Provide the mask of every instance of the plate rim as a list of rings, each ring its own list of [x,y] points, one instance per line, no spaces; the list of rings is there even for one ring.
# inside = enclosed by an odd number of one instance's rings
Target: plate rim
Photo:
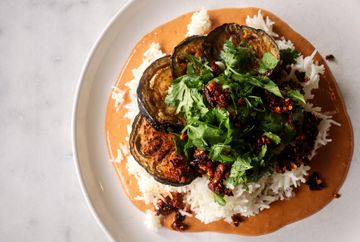
[[[88,70],[90,64],[93,60],[95,52],[98,49],[106,35],[107,35],[121,14],[126,11],[135,0],[127,0],[117,11],[106,24],[92,45],[83,65],[77,83],[75,91],[75,96],[73,100],[72,112],[71,125],[71,137],[73,157],[77,180],[80,185],[81,191],[88,207],[90,210],[93,217],[104,233],[108,239],[112,241],[116,241],[112,234],[105,225],[101,219],[91,199],[90,198],[88,190],[84,180],[83,175],[82,169],[80,165],[78,154],[77,141],[78,137],[77,136],[77,121],[78,117],[79,101],[84,82],[84,78]]]

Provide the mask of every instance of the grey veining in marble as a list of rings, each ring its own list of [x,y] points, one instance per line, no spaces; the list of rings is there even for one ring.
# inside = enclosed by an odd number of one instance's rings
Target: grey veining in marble
[[[106,236],[95,221],[83,197],[75,172],[71,147],[70,130],[73,99],[80,72],[91,47],[106,24],[126,1],[122,0],[13,0],[0,0],[0,154],[0,241],[107,241]]]

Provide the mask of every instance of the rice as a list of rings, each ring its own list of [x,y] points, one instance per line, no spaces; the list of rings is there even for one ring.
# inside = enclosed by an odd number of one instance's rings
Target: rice
[[[310,92],[314,89],[317,89],[319,86],[320,75],[324,73],[324,69],[325,70],[323,65],[319,65],[312,60],[317,52],[315,49],[311,55],[304,58],[302,55],[297,58],[296,63],[296,64],[292,66],[292,69],[290,74],[294,80],[295,78],[296,80],[295,71],[298,71],[306,73],[305,74],[306,82],[303,84],[304,96],[306,100],[313,99],[314,95]]]
[[[290,40],[287,40],[283,37],[279,38],[281,39],[276,40],[276,43],[279,49],[279,50],[283,50],[288,49],[294,50],[295,48],[293,44]]]
[[[322,146],[324,146],[328,143],[332,141],[332,139],[328,138],[329,133],[331,125],[341,126],[341,124],[337,122],[332,119],[332,115],[328,113],[329,114],[323,113],[321,111],[321,107],[315,107],[310,103],[306,103],[304,107],[305,111],[312,112],[317,118],[321,119],[320,123],[318,127],[319,131],[317,137],[315,141],[314,148],[311,153],[309,157],[309,159],[311,159],[316,155],[316,151]]]
[[[122,105],[124,101],[125,91],[122,90],[116,87],[113,87],[113,88],[112,92],[111,97],[114,101],[114,106],[116,110],[117,113],[120,110],[121,106]]]
[[[202,35],[206,33],[210,28],[211,26],[211,22],[208,14],[206,9],[202,8],[201,9],[193,14],[191,18],[191,22],[187,25],[187,28],[188,32],[186,33],[186,37],[196,35]]]
[[[222,206],[215,202],[213,194],[208,188],[208,179],[205,177],[198,178],[188,185],[187,203],[190,204],[191,210],[195,212],[195,217],[206,224],[222,219],[230,223],[232,222],[231,215],[238,213],[245,217],[253,216],[265,209],[269,208],[271,203],[278,200],[282,200],[293,196],[293,188],[296,187],[305,182],[305,178],[308,174],[307,172],[311,168],[308,166],[302,166],[291,171],[288,171],[284,173],[276,173],[270,176],[265,176],[255,183],[250,183],[246,186],[240,185],[235,187],[233,191],[234,196],[225,196],[226,204]]]
[[[270,20],[271,19],[267,16],[264,20],[263,14],[262,16],[261,10],[259,10],[257,15],[252,16],[254,17],[247,16],[246,21],[246,25],[253,28],[265,30],[264,31],[271,36],[276,37],[278,37],[278,33],[277,35],[274,31],[273,33],[273,28],[274,22]]]
[[[295,188],[306,182],[306,177],[310,168],[309,166],[302,166],[284,173],[276,173],[262,177],[259,181],[247,184],[246,186],[240,185],[233,187],[233,192],[234,196],[225,196],[226,203],[223,207],[214,201],[213,193],[208,188],[208,180],[205,176],[195,179],[191,184],[181,187],[175,187],[163,184],[158,182],[141,167],[129,153],[126,145],[120,144],[117,157],[115,161],[121,160],[120,158],[126,157],[128,172],[136,178],[141,196],[134,198],[142,201],[146,204],[152,204],[156,207],[157,200],[171,195],[172,192],[178,192],[186,194],[185,199],[186,202],[194,212],[194,216],[205,224],[223,219],[227,222],[232,223],[231,215],[238,213],[246,217],[254,216],[264,209],[270,208],[270,204],[278,200],[288,199],[294,195],[294,188]],[[153,61],[165,55],[161,50],[159,43],[152,43],[148,50],[144,54],[143,63],[137,68],[132,70],[134,77],[130,82],[125,84],[129,89],[130,103],[123,105],[127,112],[124,116],[132,122],[134,118],[138,113],[136,89],[143,72]],[[308,57],[299,56],[292,68],[288,78],[296,80],[295,71],[305,72],[307,81],[303,86],[305,93],[305,97],[308,101],[313,98],[312,90],[318,88],[320,77],[324,72],[324,66],[318,64],[313,61],[316,51],[315,51]],[[311,158],[315,155],[317,149],[331,141],[328,137],[328,133],[331,125],[341,125],[334,121],[329,113],[323,114],[320,107],[314,107],[312,103],[307,102],[304,106],[305,110],[311,112],[317,117],[321,119],[319,126],[319,132],[315,144],[314,151],[308,156]],[[202,9],[192,15],[186,36],[190,36],[196,34],[203,34],[208,31],[211,25],[206,9]],[[273,30],[274,22],[271,21],[269,17],[264,18],[260,10],[254,17],[247,16],[246,20],[246,24],[252,27],[265,30],[270,36],[279,37]],[[155,216],[154,212],[147,210],[146,215],[145,223],[151,230],[157,230],[160,226],[160,218]],[[112,96],[115,101],[116,108],[124,104],[122,99],[124,95],[119,89],[113,88]],[[289,48],[294,50],[294,44],[290,41],[282,37],[276,40],[280,50]],[[131,130],[131,125],[127,125],[127,130],[130,135]],[[193,216],[184,211],[180,211],[184,215]]]
[[[138,84],[141,78],[143,73],[152,62],[161,57],[165,56],[165,53],[162,52],[158,43],[151,43],[150,47],[149,48],[144,54],[143,60],[141,65],[138,67],[132,70],[132,73],[134,77],[132,80],[125,84],[129,89],[129,92],[130,102],[124,106],[127,111],[125,115],[125,117],[131,121],[131,123],[139,112],[138,106],[137,103],[137,94],[136,92]],[[128,133],[130,136],[130,133],[128,129]]]
[[[187,186],[181,187],[176,187],[162,184],[158,182],[142,168],[130,154],[127,158],[127,168],[130,174],[134,176],[137,180],[140,192],[142,195],[136,198],[137,200],[141,200],[145,202],[145,204],[155,204],[158,199],[162,199],[165,196],[171,196],[171,192],[186,192]]]

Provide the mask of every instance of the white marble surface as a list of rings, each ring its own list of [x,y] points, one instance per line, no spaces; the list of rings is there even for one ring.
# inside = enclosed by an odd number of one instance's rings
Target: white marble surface
[[[101,32],[108,22],[125,2],[124,0],[0,0],[0,148],[0,242],[25,241],[108,241],[107,237],[97,224],[90,211],[82,194],[75,171],[71,146],[71,120],[73,100],[81,69],[92,46]]]
[[[126,1],[119,0],[0,0],[0,228],[0,242],[25,241],[108,241],[107,237],[97,224],[90,211],[81,192],[75,171],[71,147],[71,119],[73,100],[80,71],[93,44],[106,24]],[[355,142],[359,136],[360,106],[358,72],[360,71],[358,62],[352,62],[360,53],[354,53],[346,40],[354,39],[353,43],[359,43],[360,37],[358,30],[359,18],[352,22],[352,17],[360,7],[359,1],[351,0],[349,6],[334,0],[328,2],[327,10],[345,26],[350,21],[353,26],[352,32],[349,28],[335,29],[336,36],[327,28],[321,36],[313,32],[317,28],[308,28],[304,23],[293,26],[306,36],[312,36],[311,40],[319,49],[321,53],[334,53],[338,61],[330,66],[338,82],[345,99],[354,128]],[[347,219],[359,214],[359,206],[354,203],[349,207],[349,201],[356,201],[359,196],[359,151],[355,145],[354,158],[347,180],[342,189],[343,198],[329,205],[324,213],[320,213],[317,219],[327,221],[332,219],[331,214],[325,212],[335,208],[344,210],[344,217],[333,222],[333,227],[356,234],[357,228],[348,226]],[[324,15],[317,15],[315,11],[308,11],[314,21],[324,22]],[[302,15],[285,15],[286,19],[294,18],[295,24]],[[315,1],[315,6],[320,7],[322,1]],[[343,17],[336,15],[337,11],[342,11]],[[295,1],[295,9],[302,1]],[[329,48],[332,44],[336,42],[336,48]],[[306,0],[308,6],[313,1]],[[252,1],[243,1],[250,5]],[[330,232],[331,228],[322,228]]]

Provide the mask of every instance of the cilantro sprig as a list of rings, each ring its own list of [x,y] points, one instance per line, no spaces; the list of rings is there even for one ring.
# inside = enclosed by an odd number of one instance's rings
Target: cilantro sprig
[[[219,76],[214,76],[207,62],[192,56],[187,56],[189,61],[186,74],[175,79],[169,89],[165,101],[170,106],[176,107],[176,113],[185,115],[186,124],[181,133],[185,135],[186,139],[180,139],[180,134],[175,135],[175,140],[177,152],[185,155],[190,162],[192,158],[193,150],[198,149],[206,151],[209,159],[225,163],[231,166],[230,174],[226,182],[233,186],[258,180],[263,174],[272,172],[275,158],[282,144],[290,144],[295,137],[296,131],[292,126],[287,124],[287,116],[280,113],[274,113],[268,106],[268,98],[283,100],[289,97],[294,103],[294,115],[302,112],[301,105],[306,102],[300,90],[291,88],[281,89],[277,83],[268,73],[274,71],[280,62],[272,53],[266,52],[261,58],[257,58],[255,52],[247,42],[242,42],[236,46],[229,39],[224,44],[219,60],[224,64],[225,70]],[[231,101],[226,108],[211,107],[206,104],[202,90],[211,81],[215,81],[223,90],[227,89],[230,93]],[[292,63],[297,56],[296,52],[287,50],[280,53],[283,63]],[[266,137],[272,142],[269,144],[256,145],[257,138],[262,136]],[[224,205],[225,201],[223,196],[215,194],[214,198],[217,203]],[[236,125],[237,121],[241,125]]]

